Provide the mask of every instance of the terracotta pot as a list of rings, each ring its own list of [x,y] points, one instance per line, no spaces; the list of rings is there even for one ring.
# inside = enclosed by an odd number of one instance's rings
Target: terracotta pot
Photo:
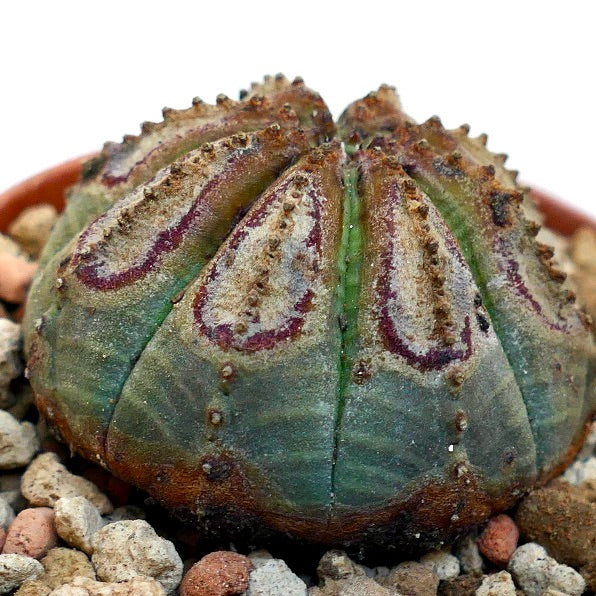
[[[41,203],[49,203],[62,210],[64,206],[66,189],[76,182],[80,178],[81,164],[93,155],[87,155],[72,159],[35,175],[16,185],[0,195],[0,232],[5,232],[11,221],[18,216],[21,211],[30,206]]]
[[[0,231],[5,232],[11,221],[25,208],[38,203],[51,203],[59,209],[63,209],[65,198],[65,190],[79,178],[82,163],[93,155],[86,155],[68,161],[40,173],[18,184],[0,195]],[[577,210],[573,207],[542,192],[533,190],[532,195],[545,215],[545,224],[565,235],[571,235],[579,226],[586,225],[596,228],[596,221],[588,215]]]
[[[589,226],[596,229],[596,220],[590,216],[576,209],[572,206],[541,191],[533,189],[531,195],[539,208],[545,216],[545,225],[562,234],[568,236],[581,226]]]

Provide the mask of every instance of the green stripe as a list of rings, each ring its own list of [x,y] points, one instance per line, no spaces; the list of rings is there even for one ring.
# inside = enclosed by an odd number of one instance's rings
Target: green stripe
[[[336,403],[336,415],[334,433],[334,447],[331,478],[332,504],[334,500],[336,463],[346,399],[347,390],[350,380],[357,341],[357,318],[360,294],[362,258],[362,247],[361,206],[357,192],[358,172],[354,166],[347,166],[344,172],[345,196],[342,226],[342,234],[339,255],[339,282],[337,290],[337,311],[341,326],[341,349],[338,361],[339,378]]]

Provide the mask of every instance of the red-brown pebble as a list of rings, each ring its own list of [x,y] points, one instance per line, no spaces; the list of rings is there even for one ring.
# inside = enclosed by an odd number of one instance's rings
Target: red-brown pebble
[[[185,575],[179,589],[180,596],[230,596],[243,593],[247,588],[249,581],[249,573],[253,563],[246,557],[233,552],[225,551],[217,551],[209,554],[193,565]]]
[[[0,528],[0,554],[2,551],[5,543],[6,537],[6,530],[5,530],[2,528]]]
[[[46,555],[49,550],[57,545],[58,537],[54,523],[54,509],[46,507],[24,509],[20,512],[9,527],[4,546],[3,553],[21,554],[38,559]]]
[[[531,492],[519,505],[516,516],[522,535],[529,541],[537,542],[546,548],[549,554],[559,562],[578,568],[588,565],[596,565],[596,502],[589,502],[589,494],[579,487],[563,482],[559,482]]]
[[[508,515],[502,514],[490,519],[484,530],[478,540],[478,546],[481,553],[490,561],[498,566],[505,567],[516,548],[519,537],[519,531],[514,521]]]
[[[30,262],[23,258],[6,253],[0,254],[0,299],[5,300],[6,302],[18,304],[24,301],[30,284],[37,268],[37,264]]]

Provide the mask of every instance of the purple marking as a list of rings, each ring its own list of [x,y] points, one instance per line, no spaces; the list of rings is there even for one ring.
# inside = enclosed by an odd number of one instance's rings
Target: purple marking
[[[254,228],[261,224],[267,213],[267,208],[282,194],[287,191],[293,181],[293,177],[290,177],[277,186],[277,188],[268,196],[261,210],[256,210],[246,216],[243,224],[232,235],[229,241],[229,248],[233,250],[236,249],[247,234],[246,228]],[[313,211],[309,214],[313,217],[315,223],[306,241],[308,247],[314,246],[317,252],[317,256],[321,256],[321,225],[320,221],[321,215],[321,207],[318,198],[317,190],[313,188],[309,190],[308,195],[312,202]]]
[[[469,315],[465,316],[463,329],[460,335],[460,341],[466,345],[466,351],[458,350],[449,347],[441,348],[434,347],[421,354],[413,351],[399,334],[396,328],[387,304],[388,300],[397,300],[397,294],[389,289],[389,266],[383,259],[383,273],[379,283],[381,287],[378,292],[382,301],[386,302],[380,311],[379,330],[385,348],[391,352],[404,358],[408,364],[423,371],[434,370],[439,370],[454,360],[465,361],[472,355],[472,348],[470,322]]]
[[[524,281],[519,271],[519,265],[512,253],[506,245],[506,240],[500,235],[494,243],[495,251],[503,257],[499,264],[499,268],[506,273],[507,280],[518,295],[527,301],[532,309],[550,329],[565,332],[569,329],[565,323],[560,324],[550,321],[544,313],[542,307],[533,296]]]
[[[455,349],[451,347],[432,347],[422,354],[417,353],[410,348],[407,341],[401,337],[395,326],[392,314],[389,309],[390,302],[397,303],[399,299],[397,292],[392,290],[390,277],[395,271],[392,258],[395,235],[395,222],[389,213],[385,213],[383,218],[389,245],[383,254],[381,264],[381,273],[377,280],[376,289],[378,297],[377,305],[382,305],[378,314],[379,322],[379,333],[387,350],[403,358],[409,365],[422,371],[439,370],[454,360],[465,361],[472,355],[472,345],[470,323],[470,317],[466,315],[464,321],[464,327],[460,334],[460,340],[466,347],[465,351]],[[395,183],[388,194],[385,207],[402,204],[402,198]],[[448,242],[447,245],[450,251],[458,252],[455,245]]]
[[[99,270],[106,265],[106,261],[97,253],[86,257],[80,253],[92,229],[93,224],[81,235],[74,254],[72,263],[79,280],[86,285],[103,291],[112,290],[136,282],[154,269],[161,255],[176,249],[194,224],[210,214],[209,195],[221,184],[225,181],[228,170],[242,157],[255,152],[253,148],[234,154],[228,159],[228,167],[221,173],[209,180],[193,203],[190,209],[181,219],[179,223],[158,233],[153,244],[141,261],[129,268],[119,272],[105,275]],[[101,222],[102,217],[95,222]]]
[[[229,324],[223,324],[211,327],[203,321],[201,312],[207,299],[207,292],[206,287],[202,286],[194,301],[195,320],[198,324],[200,332],[223,350],[227,351],[231,349],[244,352],[253,352],[265,349],[271,349],[279,342],[295,338],[300,332],[304,323],[304,316],[295,316],[286,318],[278,329],[270,329],[257,332],[245,339],[240,339]],[[311,310],[314,293],[310,288],[294,306],[294,310],[302,314]]]
[[[194,316],[199,332],[222,349],[227,351],[231,349],[244,352],[253,352],[274,347],[279,342],[295,338],[300,334],[306,314],[313,308],[314,291],[307,289],[294,305],[293,309],[298,315],[286,317],[277,328],[258,331],[249,336],[244,336],[235,332],[231,323],[211,326],[204,320],[203,313],[207,303],[209,283],[217,277],[217,262],[213,262],[203,284],[195,296],[193,303]],[[292,182],[291,176],[264,198],[264,204],[247,215],[243,224],[236,229],[229,240],[228,250],[236,250],[248,233],[248,228],[254,228],[261,224],[267,213],[268,209],[288,188]],[[321,251],[321,206],[319,200],[320,194],[313,188],[308,194],[312,201],[312,211],[308,214],[313,217],[315,223],[306,240],[306,246],[314,246],[317,258],[314,259],[313,268],[318,270]]]
[[[185,139],[180,135],[176,135],[176,136],[161,144],[154,147],[145,154],[141,159],[136,161],[125,173],[118,175],[111,174],[109,170],[103,174],[101,180],[104,185],[110,188],[128,181],[134,171],[138,169],[141,165],[145,164],[154,153],[161,153],[170,148],[171,145],[175,145],[175,141],[178,139]],[[123,157],[123,162],[128,156],[126,153]]]
[[[439,220],[443,231],[443,236],[447,247],[450,253],[455,256],[462,267],[468,268],[468,265],[459,249],[457,242],[453,236],[449,233],[447,228],[444,225],[442,220]]]
[[[237,114],[231,117],[226,117],[216,123],[210,123],[188,130],[169,138],[151,149],[140,159],[133,164],[127,171],[121,174],[115,174],[111,173],[116,167],[107,170],[102,177],[102,183],[109,188],[119,184],[126,183],[140,167],[146,164],[154,154],[157,158],[164,153],[167,155],[169,151],[177,152],[178,147],[183,143],[193,143],[198,146],[205,142],[216,140],[234,133],[238,131]],[[120,151],[115,155],[118,157],[122,156],[122,161],[126,160],[129,154],[122,155],[125,145],[119,145]],[[256,118],[255,124],[260,121]],[[113,165],[118,166],[119,162]],[[264,118],[263,120],[270,121]]]

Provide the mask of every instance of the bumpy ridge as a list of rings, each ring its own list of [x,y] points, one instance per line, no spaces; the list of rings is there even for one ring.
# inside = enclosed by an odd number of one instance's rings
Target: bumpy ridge
[[[68,253],[68,243],[94,219],[102,215],[118,200],[139,185],[146,183],[160,170],[176,159],[208,142],[243,132],[253,132],[274,123],[286,132],[304,127],[310,145],[316,145],[334,135],[335,127],[330,113],[320,96],[306,87],[301,79],[290,82],[280,74],[273,79],[269,77],[261,86],[254,85],[253,92],[237,102],[223,96],[218,97],[217,104],[212,106],[195,97],[191,108],[180,110],[164,109],[164,120],[160,123],[143,123],[141,135],[126,135],[121,143],[106,143],[100,155],[83,167],[83,180],[70,190],[65,210],[55,227],[41,257],[37,276],[32,287],[24,324],[30,329],[49,307],[57,265]],[[25,342],[25,351],[30,352],[30,340]]]
[[[419,126],[402,112],[398,101],[385,97],[381,102],[377,94],[372,94],[348,107],[338,122],[343,138],[354,138],[363,145],[398,156],[400,162],[440,210],[462,247],[492,318],[496,318],[496,327],[502,343],[507,336],[507,325],[500,321],[489,287],[494,282],[486,277],[486,266],[478,266],[479,251],[470,247],[475,237],[486,232],[476,232],[467,222],[477,209],[484,214],[480,229],[496,229],[494,236],[499,238],[500,230],[519,238],[519,247],[508,247],[500,241],[484,251],[502,253],[509,250],[507,275],[509,282],[522,299],[527,301],[550,329],[568,332],[567,316],[572,320],[578,315],[567,307],[574,299],[573,293],[559,287],[566,277],[554,265],[550,248],[536,244],[533,238],[539,229],[538,225],[525,219],[520,207],[531,217],[535,212],[525,190],[516,184],[517,173],[505,169],[506,154],[492,154],[486,149],[487,135],[472,139],[468,136],[469,126],[463,125],[454,131],[446,131],[436,115]],[[546,292],[548,315],[526,286],[516,258],[516,251],[524,252],[526,260],[534,250],[541,265],[534,269]],[[513,354],[510,340],[505,345],[509,360],[520,386],[524,387],[525,369],[518,364],[519,354]],[[466,214],[459,214],[457,201],[449,198],[448,193],[470,196]],[[366,121],[377,122],[380,118],[389,124],[379,130],[366,126]],[[579,338],[575,343],[579,361],[585,360],[586,349],[579,346]],[[445,191],[444,186],[450,183],[460,185],[456,191]],[[537,401],[524,391],[524,400]],[[535,419],[541,415],[530,416],[536,434]],[[546,468],[550,458],[546,456],[541,467]],[[583,390],[576,383],[576,390],[581,394]],[[553,309],[551,303],[560,305]]]
[[[64,215],[59,221],[41,258],[42,265],[95,217],[107,210],[113,203],[137,185],[146,182],[160,169],[187,152],[207,142],[240,132],[252,132],[277,122],[284,130],[302,127],[307,131],[314,146],[334,135],[335,127],[328,109],[318,94],[307,88],[301,80],[289,81],[281,75],[256,87],[239,102],[222,95],[218,96],[216,105],[207,104],[198,98],[194,98],[192,108],[177,110],[164,107],[162,123],[145,122],[141,124],[141,135],[125,135],[121,143],[107,142],[100,155],[90,160],[83,168],[83,180],[71,190]]]
[[[207,468],[188,481],[200,492],[202,483],[208,482],[212,502],[228,491],[237,490],[231,470],[254,468],[255,460],[283,485],[289,501],[299,499],[315,508],[327,508],[330,490],[323,477],[316,481],[305,464],[330,475],[335,378],[330,366],[335,359],[338,331],[332,312],[335,283],[335,254],[339,241],[340,197],[343,197],[339,170],[344,156],[337,142],[310,151],[283,173],[258,199],[178,303],[148,345],[126,383],[108,434],[108,453],[113,455],[116,470],[138,447],[134,441],[151,427],[150,436],[141,446],[146,452],[157,443],[150,459],[154,467],[163,453],[162,445],[185,443],[187,453],[180,456],[180,463],[204,461]],[[245,368],[254,366],[255,359],[267,370],[277,366],[274,378],[264,373],[255,382],[256,371],[247,377]],[[154,483],[143,462],[133,472],[143,487]],[[244,424],[259,436],[260,451],[245,443]],[[281,423],[294,429],[294,441],[285,444],[285,437],[276,437]],[[172,366],[194,371],[181,388]],[[259,481],[272,495],[280,492],[279,484],[261,477]],[[204,429],[202,419],[207,414],[208,439],[202,444],[195,429]],[[176,411],[184,411],[184,428],[176,428]],[[178,353],[176,358],[164,367],[162,354]],[[265,407],[259,402],[260,390],[272,397]],[[322,389],[321,400],[300,401]],[[254,493],[246,490],[243,499],[251,506]],[[289,478],[278,470],[292,466],[293,474]],[[227,475],[212,473],[220,466],[231,471]],[[303,360],[312,356],[312,367],[302,367]],[[140,393],[146,397],[140,404],[133,397]],[[155,406],[145,413],[146,399]],[[253,484],[257,472],[250,471]]]
[[[587,356],[582,334],[573,340],[577,327],[577,311],[569,308],[569,294],[559,286],[566,279],[550,260],[543,257],[533,238],[523,236],[528,226],[520,210],[524,193],[511,184],[505,184],[495,176],[495,166],[489,165],[474,166],[459,150],[457,142],[442,126],[440,120],[435,117],[418,126],[409,125],[395,131],[384,139],[373,140],[372,144],[397,152],[405,168],[435,203],[457,238],[470,266],[522,391],[538,447],[539,467],[543,472],[561,456],[561,446],[549,445],[553,424],[558,424],[559,435],[563,435],[559,415],[569,416],[567,435],[575,428],[579,404],[571,392],[583,395],[586,388],[574,381],[575,389],[566,388],[559,382],[560,389],[546,389],[556,382],[547,380],[545,375],[540,383],[536,380],[528,387],[526,380],[527,371],[537,372],[538,361],[532,363],[528,345],[522,352],[511,334],[512,323],[504,321],[503,305],[495,303],[493,285],[494,267],[488,264],[487,250],[493,251],[506,262],[504,274],[522,304],[526,303],[550,330],[566,333],[569,339],[565,350],[572,348],[576,351],[576,365],[580,371]],[[527,273],[519,270],[517,252],[522,252],[531,267],[532,251],[538,255],[538,265],[531,272],[544,293],[539,303],[522,277]],[[477,240],[484,235],[493,242],[491,248],[480,250]],[[459,195],[468,199],[466,215],[461,210]],[[552,402],[560,402],[556,409],[548,404],[546,394],[550,392]],[[562,444],[572,440],[573,436],[558,439]],[[530,322],[519,321],[520,330]],[[476,212],[478,224],[470,223]],[[549,359],[540,361],[543,366]],[[479,226],[474,232],[473,225]]]
[[[238,209],[246,209],[292,160],[309,148],[305,134],[296,130],[287,135],[275,124],[264,130],[245,137],[223,139],[192,151],[160,172],[150,183],[130,193],[90,225],[69,249],[73,255],[60,263],[53,293],[57,300],[57,309],[45,310],[33,350],[43,342],[42,336],[51,328],[61,326],[63,334],[55,337],[52,344],[56,350],[65,349],[70,337],[78,338],[76,328],[66,332],[68,320],[83,321],[91,307],[96,321],[87,326],[87,345],[93,345],[99,354],[90,361],[110,373],[104,381],[96,384],[100,371],[85,379],[80,373],[66,369],[52,372],[53,385],[59,386],[63,398],[75,390],[69,399],[74,407],[80,388],[84,387],[96,401],[97,416],[103,420],[103,431],[89,435],[87,439],[98,446],[89,448],[102,454],[103,439],[125,380],[148,343],[171,309],[175,297],[197,276],[225,238]],[[103,328],[114,314],[127,329],[115,347]],[[163,265],[165,259],[173,271],[163,274],[152,287],[145,277]],[[162,232],[154,236],[151,221],[161,221]],[[73,373],[79,375],[78,387],[69,381]],[[83,299],[76,299],[76,292],[84,288]],[[151,217],[136,217],[148,211]],[[134,248],[126,249],[130,241]]]

